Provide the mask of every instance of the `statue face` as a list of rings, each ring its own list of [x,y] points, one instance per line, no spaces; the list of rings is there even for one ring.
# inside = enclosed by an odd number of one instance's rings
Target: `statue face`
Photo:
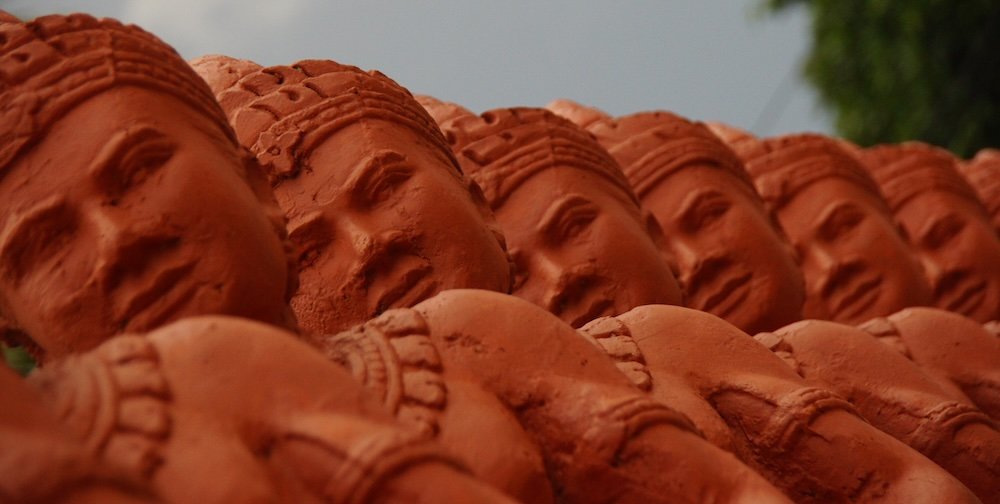
[[[975,205],[961,196],[946,191],[922,193],[903,205],[896,213],[896,218],[911,237],[916,252],[923,264],[933,289],[934,304],[938,307],[965,315],[980,322],[986,322],[1000,317],[1000,241],[990,224]]]
[[[412,306],[442,290],[457,288],[477,288],[507,292],[510,284],[510,268],[505,252],[487,224],[488,212],[476,200],[443,155],[407,127],[376,120],[352,124],[332,135],[310,155],[300,176],[277,185],[274,193],[289,219],[289,235],[300,251],[299,289],[291,302],[302,327],[311,331],[331,333],[361,323],[391,308]]]
[[[558,167],[540,171],[525,181],[512,192],[496,214],[507,238],[516,269],[514,294],[545,308],[577,328],[600,316],[619,314],[639,305],[652,304],[681,304],[681,292],[666,260],[652,239],[634,203],[619,189],[596,174],[576,168]]]
[[[0,181],[5,204],[0,211],[0,281],[4,311],[10,321],[32,338],[50,358],[86,349],[117,333],[148,330],[183,316],[212,313],[231,314],[278,324],[285,321],[286,261],[275,227],[247,181],[240,155],[213,123],[170,96],[139,88],[120,86],[89,99],[66,114],[32,150],[17,160]]]
[[[656,217],[664,231],[666,245],[678,263],[681,282],[687,295],[687,306],[719,316],[749,333],[771,330],[802,318],[802,307],[805,297],[803,278],[791,248],[767,215],[762,203],[749,195],[739,180],[718,168],[690,166],[679,171],[649,190],[643,197],[642,204]]]
[[[930,291],[919,264],[888,214],[875,196],[848,181],[837,178],[824,178],[807,186],[779,210],[778,216],[782,226],[801,256],[807,294],[804,317],[823,319],[852,324],[893,313],[905,307],[927,304],[930,299]]]

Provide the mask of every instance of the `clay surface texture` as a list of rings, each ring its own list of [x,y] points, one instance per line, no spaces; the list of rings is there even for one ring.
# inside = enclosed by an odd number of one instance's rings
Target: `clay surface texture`
[[[0,343],[33,358],[34,369],[0,367],[0,503],[581,503],[1000,503],[1000,176],[1000,154],[989,148],[967,161],[917,142],[864,148],[845,140],[810,133],[761,138],[737,127],[656,110],[616,116],[567,100],[479,112],[410,91],[381,73],[319,58],[271,67],[219,54],[185,62],[171,46],[138,27],[79,13],[22,20],[0,10]]]

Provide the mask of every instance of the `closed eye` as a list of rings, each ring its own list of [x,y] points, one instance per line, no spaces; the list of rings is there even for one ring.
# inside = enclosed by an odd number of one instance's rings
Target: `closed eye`
[[[733,203],[726,196],[716,190],[700,191],[688,198],[682,206],[679,212],[681,225],[688,233],[693,233],[710,226],[728,212]]]
[[[56,255],[58,251],[69,243],[76,228],[76,214],[61,197],[56,196],[43,201],[37,205],[20,215],[16,216],[0,238],[0,273],[5,279],[16,283],[35,269],[42,263]]]
[[[386,200],[401,186],[411,177],[412,173],[411,169],[403,165],[393,165],[395,166],[385,167],[372,176],[367,185],[363,190],[366,200],[369,205],[375,205]]]
[[[924,247],[931,250],[940,248],[952,240],[965,227],[965,220],[955,214],[951,213],[936,219],[924,229],[926,230],[921,234],[920,243]]]
[[[558,200],[547,209],[539,224],[539,231],[545,239],[554,244],[559,244],[572,239],[582,234],[599,215],[599,211],[596,205],[582,196],[573,194]]]
[[[407,163],[405,155],[389,150],[382,150],[369,157],[364,164],[352,176],[348,184],[352,202],[361,209],[376,205],[385,201],[413,175],[413,168]]]
[[[819,221],[819,234],[825,241],[834,241],[846,235],[865,219],[865,214],[862,210],[852,203],[839,203],[825,212]]]
[[[176,151],[176,144],[162,133],[151,126],[139,126],[125,129],[116,133],[92,162],[89,171],[92,178],[102,191],[115,204],[131,188],[140,184],[169,161]]]

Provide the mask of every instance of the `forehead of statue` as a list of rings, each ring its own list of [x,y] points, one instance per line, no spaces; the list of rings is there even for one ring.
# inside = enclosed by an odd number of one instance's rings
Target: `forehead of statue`
[[[910,199],[896,210],[895,215],[904,225],[917,227],[931,221],[936,217],[952,214],[960,216],[972,222],[977,222],[989,227],[989,218],[983,211],[980,205],[964,196],[947,190],[935,190],[920,193]],[[916,228],[907,230],[914,233],[921,230]]]
[[[876,209],[879,213],[891,218],[888,207],[881,195],[873,194],[870,189],[861,185],[846,177],[832,176],[825,176],[811,181],[796,190],[777,211],[780,216],[790,213],[789,208],[793,206],[798,207],[823,207],[832,202],[839,201],[847,201],[866,204]]]
[[[762,201],[754,188],[734,174],[728,170],[707,162],[694,162],[667,174],[649,187],[639,198],[644,202],[668,190],[681,188],[695,190],[708,186],[718,189],[724,189],[728,192],[739,193],[763,205]]]
[[[408,127],[391,121],[375,119],[361,119],[336,130],[319,141],[310,151],[304,161],[304,167],[296,178],[282,181],[281,185],[286,191],[295,186],[319,203],[328,202],[348,188],[361,172],[389,164],[403,164],[422,173],[439,173],[460,181],[460,174],[451,158],[429,139]]]
[[[500,207],[496,209],[498,213],[516,206],[522,213],[532,207],[542,212],[548,205],[560,197],[569,194],[577,194],[594,202],[617,206],[639,219],[641,211],[634,199],[621,187],[603,175],[589,170],[568,166],[556,165],[537,171],[513,189]]]
[[[201,150],[211,144],[221,144],[232,150],[235,146],[214,122],[170,94],[138,86],[116,86],[86,99],[68,110],[49,126],[36,143],[12,161],[0,178],[0,184],[7,187],[4,191],[10,196],[10,186],[38,184],[52,188],[61,184],[79,184],[93,175],[92,165],[112,144],[131,141],[121,137],[129,131],[149,130],[177,145],[195,144]]]

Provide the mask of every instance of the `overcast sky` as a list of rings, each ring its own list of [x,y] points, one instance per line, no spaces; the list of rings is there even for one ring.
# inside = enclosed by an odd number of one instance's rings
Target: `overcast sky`
[[[540,106],[564,96],[618,115],[642,110],[665,109],[699,120],[721,120],[764,136],[799,131],[832,132],[830,115],[820,109],[814,92],[801,79],[799,69],[809,46],[809,16],[800,8],[774,16],[759,13],[760,0],[679,0],[606,2],[508,0],[503,2],[396,0],[0,0],[0,6],[25,19],[48,13],[86,12],[137,24],[173,45],[186,59],[213,52],[250,59],[265,65],[287,64],[305,58],[326,58],[382,71],[416,93],[432,95],[476,110],[519,105]]]

